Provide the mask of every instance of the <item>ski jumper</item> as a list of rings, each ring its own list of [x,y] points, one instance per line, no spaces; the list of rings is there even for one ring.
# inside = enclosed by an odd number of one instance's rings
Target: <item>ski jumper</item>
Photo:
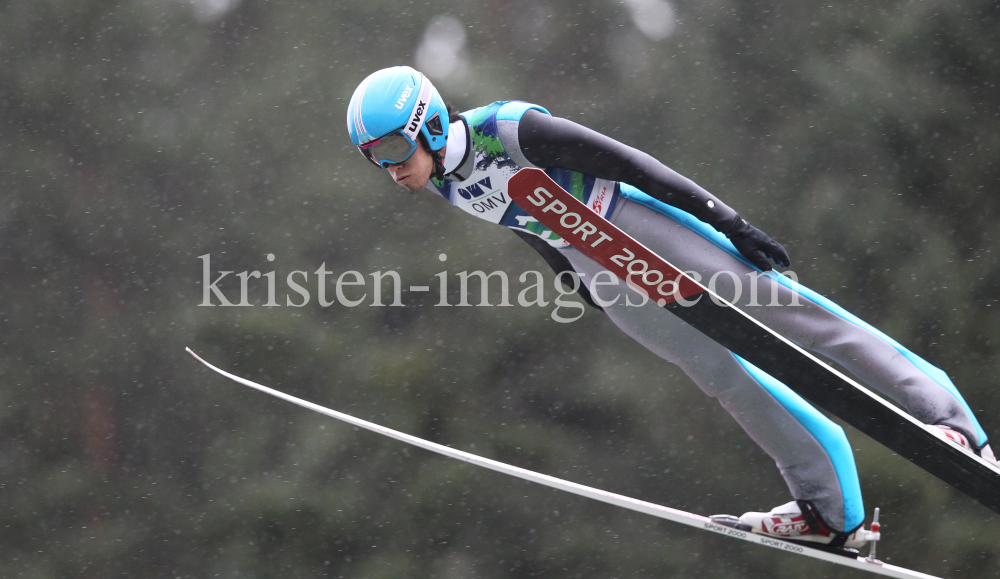
[[[927,424],[944,424],[965,434],[979,448],[986,444],[986,434],[947,375],[836,304],[774,271],[760,273],[717,228],[739,216],[724,203],[647,155],[565,119],[552,118],[542,107],[520,102],[499,102],[466,112],[449,129],[444,179],[432,179],[427,187],[471,215],[511,228],[540,252],[557,271],[573,268],[582,278],[584,299],[599,306],[621,330],[662,358],[679,366],[708,395],[717,399],[757,444],[775,461],[795,500],[809,500],[834,531],[851,531],[863,524],[864,510],[853,453],[842,429],[779,381],[740,358],[651,301],[640,307],[643,297],[623,284],[608,285],[615,277],[532,218],[507,197],[507,180],[522,167],[540,167],[567,191],[672,264],[706,284],[712,279],[717,293],[786,338],[841,365],[866,384],[895,401],[913,416]],[[747,291],[755,280],[757,292]]]

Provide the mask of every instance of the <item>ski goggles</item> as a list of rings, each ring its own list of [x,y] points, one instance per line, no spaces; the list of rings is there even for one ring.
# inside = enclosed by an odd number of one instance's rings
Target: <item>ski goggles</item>
[[[358,146],[359,151],[371,162],[377,166],[384,168],[391,164],[398,164],[406,161],[416,150],[417,142],[410,139],[401,132],[395,132],[370,142]]]

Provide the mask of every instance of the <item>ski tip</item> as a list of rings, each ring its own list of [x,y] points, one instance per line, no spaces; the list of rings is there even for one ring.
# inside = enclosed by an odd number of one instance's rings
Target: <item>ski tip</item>
[[[205,364],[206,362],[189,347],[185,347],[185,351],[191,355],[197,360],[202,363]]]

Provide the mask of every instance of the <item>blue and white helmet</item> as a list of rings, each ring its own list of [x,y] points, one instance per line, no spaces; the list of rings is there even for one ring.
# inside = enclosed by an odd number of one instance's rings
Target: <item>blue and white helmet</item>
[[[368,159],[381,167],[402,162],[410,157],[418,145],[418,135],[422,135],[431,151],[438,151],[446,145],[449,123],[447,108],[439,94],[427,77],[409,66],[398,66],[377,71],[366,78],[355,90],[347,110],[347,123],[351,140]]]

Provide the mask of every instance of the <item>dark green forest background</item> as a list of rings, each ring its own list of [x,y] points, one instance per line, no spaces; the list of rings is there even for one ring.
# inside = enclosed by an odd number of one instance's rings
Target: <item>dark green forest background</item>
[[[402,295],[407,307],[318,306],[311,273],[312,301],[304,307],[285,306],[289,271],[398,271],[405,284],[435,285],[441,271],[451,276],[452,304],[461,270],[546,271],[538,255],[504,229],[474,219],[428,194],[408,195],[357,155],[346,134],[345,107],[356,85],[371,71],[398,63],[423,66],[446,98],[462,110],[505,99],[529,100],[644,150],[711,190],[789,248],[799,278],[949,372],[990,434],[1000,437],[1000,237],[1000,90],[1000,4],[993,0],[912,0],[817,3],[786,0],[471,1],[0,0],[0,576],[31,578],[197,578],[860,577],[859,573],[741,543],[595,503],[441,458],[266,397],[209,373],[183,351],[186,345],[225,369],[327,406],[438,442],[592,486],[703,514],[768,509],[789,499],[775,467],[724,412],[679,371],[632,342],[594,309],[572,325],[553,322],[550,307],[435,307],[437,293]],[[868,511],[881,506],[884,538],[879,554],[890,562],[949,577],[1000,577],[1000,518],[850,428]],[[201,307],[203,254],[215,271],[276,271],[278,307],[266,308],[266,279],[249,280],[250,307]],[[240,290],[232,275],[220,286],[235,303]]]

